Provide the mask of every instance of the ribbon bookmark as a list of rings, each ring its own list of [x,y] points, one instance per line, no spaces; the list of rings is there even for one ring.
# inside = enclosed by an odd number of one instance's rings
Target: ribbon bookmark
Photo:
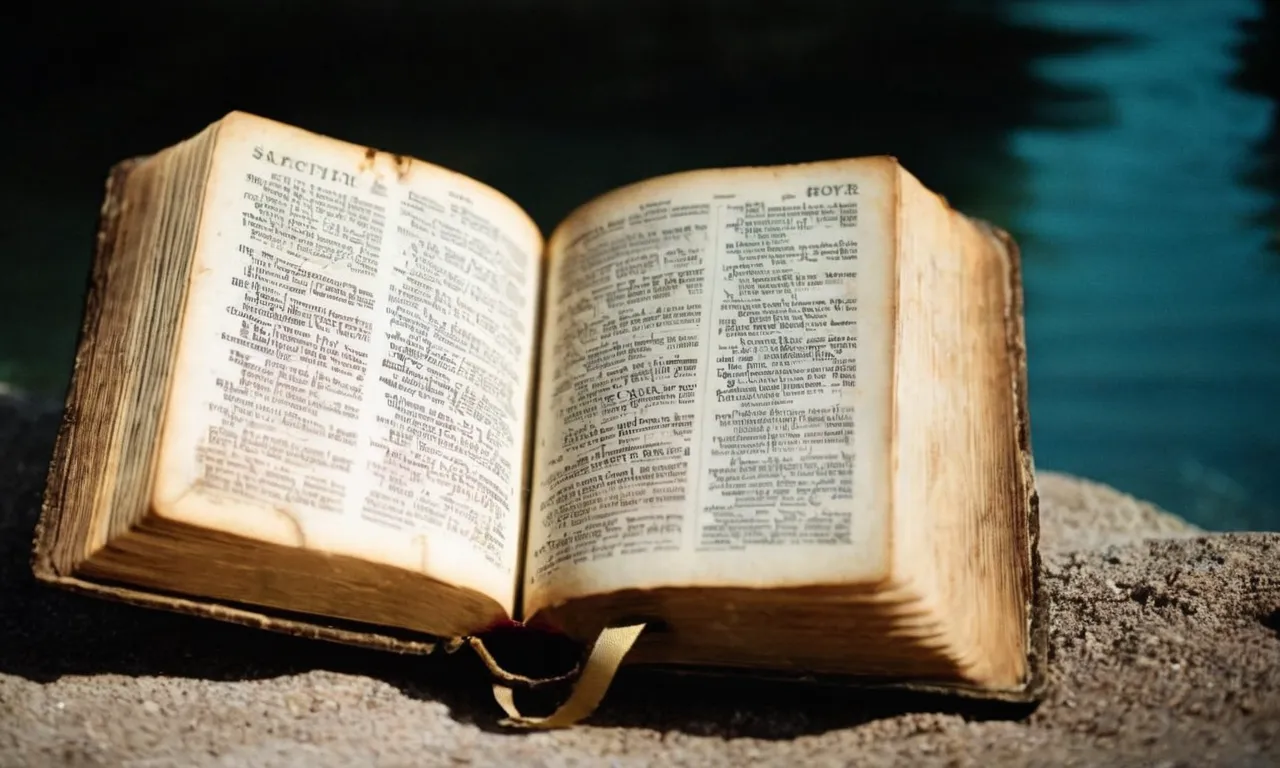
[[[642,623],[627,626],[606,628],[599,635],[566,701],[550,715],[543,717],[530,717],[521,714],[515,704],[513,690],[502,683],[493,684],[494,697],[509,717],[501,721],[501,725],[533,729],[551,729],[568,727],[590,715],[602,700],[623,660],[641,634],[646,625]]]
[[[465,639],[493,677],[504,683],[528,688],[532,688],[565,681],[576,675],[580,667],[576,666],[573,670],[557,676],[545,678],[534,678],[510,672],[504,669],[488,649],[481,638],[472,636]]]

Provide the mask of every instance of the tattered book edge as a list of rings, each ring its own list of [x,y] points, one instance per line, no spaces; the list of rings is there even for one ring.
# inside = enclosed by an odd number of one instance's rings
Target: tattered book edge
[[[441,639],[413,640],[370,632],[348,630],[313,622],[279,617],[266,613],[220,603],[153,593],[121,586],[98,583],[75,577],[37,571],[36,576],[42,582],[74,592],[137,606],[161,609],[309,639],[322,640],[403,654],[428,655],[439,649],[450,650],[461,646],[461,640],[452,641]]]
[[[70,456],[79,420],[77,410],[85,383],[84,361],[92,356],[101,315],[109,264],[114,247],[123,203],[123,187],[131,171],[146,158],[136,157],[119,162],[111,168],[106,181],[104,198],[100,209],[94,254],[84,291],[83,313],[70,379],[47,473],[41,508],[35,529],[31,565],[36,578],[47,583],[61,584],[65,576],[55,565],[53,552],[59,538],[59,528],[70,521],[63,513],[63,495],[69,479]]]

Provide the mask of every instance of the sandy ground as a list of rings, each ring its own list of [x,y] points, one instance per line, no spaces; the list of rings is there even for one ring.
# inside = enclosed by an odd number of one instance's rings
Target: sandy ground
[[[240,766],[465,765],[965,765],[987,763],[1023,765],[1280,766],[1280,535],[1203,535],[1161,511],[1102,486],[1050,473],[1041,474],[1047,582],[1052,596],[1052,692],[1036,710],[1022,713],[854,693],[636,675],[620,678],[591,723],[569,731],[529,734],[504,732],[479,670],[457,657],[410,659],[321,644],[68,595],[34,585],[26,561],[55,421],[49,410],[0,398],[0,765]]]

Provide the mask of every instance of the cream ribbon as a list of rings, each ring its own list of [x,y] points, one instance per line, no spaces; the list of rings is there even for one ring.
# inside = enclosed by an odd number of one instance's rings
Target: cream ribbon
[[[516,707],[512,687],[499,683],[493,684],[494,697],[509,717],[500,723],[506,726],[531,729],[551,729],[569,727],[592,714],[606,693],[621,663],[647,625],[641,623],[627,626],[606,628],[599,635],[567,699],[551,714],[544,717],[523,716]]]

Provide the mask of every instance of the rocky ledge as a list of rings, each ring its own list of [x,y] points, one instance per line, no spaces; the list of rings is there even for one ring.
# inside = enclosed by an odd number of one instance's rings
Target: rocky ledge
[[[455,658],[410,659],[303,641],[64,594],[34,585],[26,561],[55,423],[53,409],[0,397],[0,765],[264,766],[435,765],[889,765],[1187,765],[1267,766],[1280,764],[1280,536],[1269,534],[1208,535],[1156,508],[1100,485],[1052,473],[1041,473],[1046,581],[1052,598],[1051,641],[1052,687],[1047,699],[1030,713],[901,701],[890,696],[690,680],[620,678],[591,723],[570,731],[529,734],[504,733],[478,670]]]

